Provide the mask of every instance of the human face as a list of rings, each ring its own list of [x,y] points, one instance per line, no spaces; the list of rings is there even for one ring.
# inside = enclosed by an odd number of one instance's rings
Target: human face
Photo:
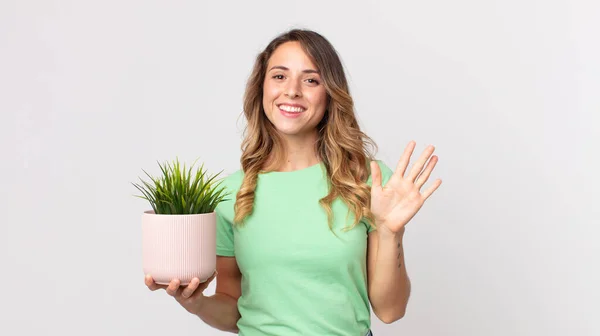
[[[327,99],[326,91],[317,68],[302,48],[299,42],[285,42],[277,48],[269,59],[263,87],[263,107],[267,117],[279,132],[291,136],[304,136],[314,134],[317,126],[323,117],[326,109]]]

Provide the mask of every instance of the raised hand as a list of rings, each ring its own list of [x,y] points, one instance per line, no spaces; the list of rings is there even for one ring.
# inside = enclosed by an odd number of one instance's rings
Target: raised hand
[[[441,179],[435,180],[432,185],[422,191],[423,186],[429,178],[438,160],[437,156],[431,156],[435,150],[434,146],[428,146],[415,163],[408,173],[406,171],[416,144],[412,140],[405,149],[398,163],[395,171],[383,188],[382,184],[381,171],[376,161],[371,161],[372,178],[371,201],[371,210],[374,216],[378,229],[382,226],[393,233],[399,233],[420,209],[425,202],[441,184]]]

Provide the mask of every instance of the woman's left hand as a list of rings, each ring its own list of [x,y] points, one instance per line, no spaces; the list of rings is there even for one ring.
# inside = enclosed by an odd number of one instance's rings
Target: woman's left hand
[[[371,209],[379,230],[383,227],[393,233],[399,233],[421,208],[423,204],[441,184],[441,179],[437,179],[431,186],[423,191],[421,189],[428,179],[438,160],[438,156],[431,156],[434,151],[434,146],[428,146],[405,177],[405,173],[416,144],[412,140],[405,149],[398,163],[396,170],[384,186],[382,186],[381,170],[375,161],[371,162],[372,179],[371,200]],[[430,162],[424,167],[428,160]]]

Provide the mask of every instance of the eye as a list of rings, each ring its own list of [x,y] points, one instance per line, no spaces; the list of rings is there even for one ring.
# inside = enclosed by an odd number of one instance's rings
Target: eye
[[[279,75],[272,76],[272,78],[277,79],[283,79],[283,75],[279,74]]]
[[[307,81],[309,81],[309,83],[313,84],[317,84],[318,85],[319,83],[320,82],[315,79],[307,79]],[[312,81],[311,83],[310,81]]]

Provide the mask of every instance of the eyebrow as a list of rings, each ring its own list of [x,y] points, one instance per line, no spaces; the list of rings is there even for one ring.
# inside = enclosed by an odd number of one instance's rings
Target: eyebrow
[[[268,70],[270,71],[274,69],[280,69],[286,71],[287,71],[290,69],[284,66],[278,65],[280,66],[274,66],[270,69]],[[312,73],[319,74],[321,73],[317,70],[311,69],[306,69],[301,72],[306,73]]]

